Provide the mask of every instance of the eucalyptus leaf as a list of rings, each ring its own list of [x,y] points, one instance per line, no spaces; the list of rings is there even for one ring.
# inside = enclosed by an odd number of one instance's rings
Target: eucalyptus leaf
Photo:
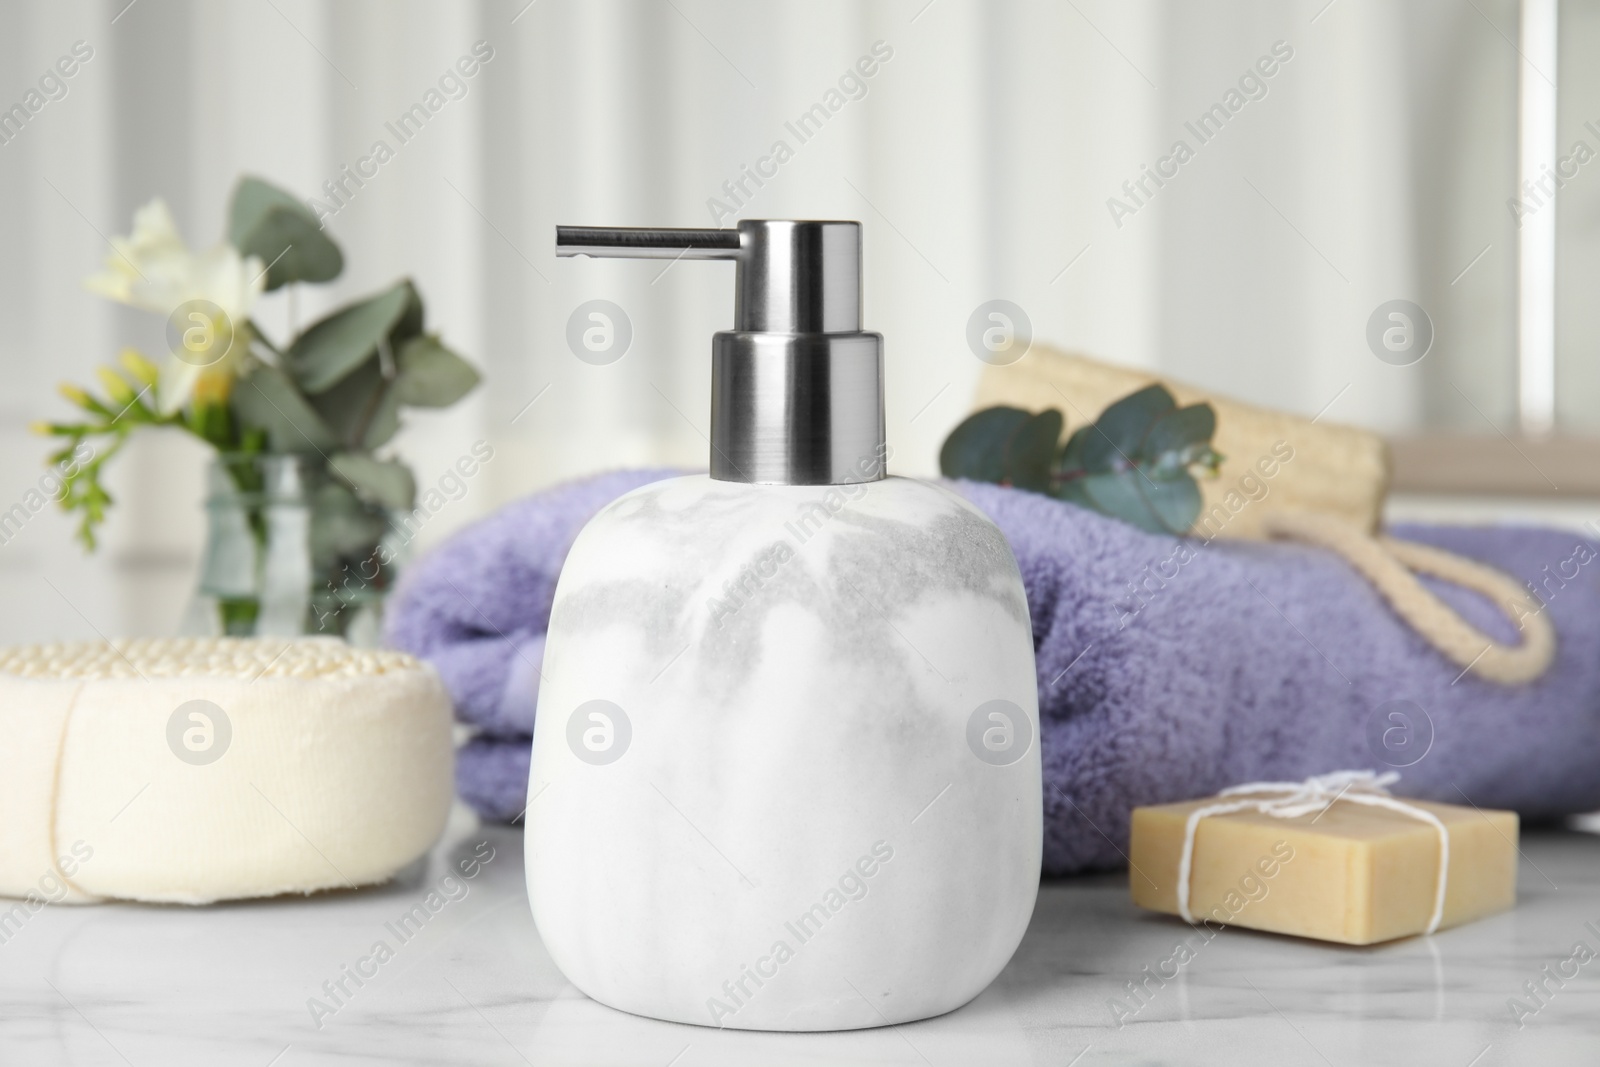
[[[376,353],[379,342],[387,337],[400,321],[409,306],[414,290],[407,280],[378,295],[345,307],[318,321],[295,339],[286,353],[287,366],[297,382],[307,394],[319,394],[339,383]]]
[[[940,469],[944,477],[998,483],[1006,481],[1008,446],[1012,435],[1033,417],[1030,413],[1022,409],[1007,407],[993,407],[974,413],[955,428],[947,438],[940,452]]]
[[[476,370],[458,355],[440,343],[436,335],[419,335],[404,342],[396,353],[397,374],[394,384],[398,403],[423,407],[446,407],[458,401],[478,384],[480,377]]]
[[[360,446],[366,449],[376,449],[392,440],[400,428],[399,408],[400,404],[396,390],[391,387],[384,391],[362,436]]]
[[[1142,477],[1138,472],[1127,471],[1114,473],[1091,474],[1078,482],[1084,495],[1098,512],[1123,520],[1150,533],[1170,533],[1159,513],[1153,508],[1140,487]]]
[[[335,454],[330,460],[333,470],[351,484],[362,499],[391,509],[410,510],[415,506],[416,484],[413,474],[407,466],[397,461],[379,460],[366,453],[345,453]]]
[[[411,280],[407,278],[397,284],[406,291],[405,307],[390,333],[391,345],[398,349],[400,343],[423,332],[425,314],[423,302],[420,294]]]
[[[1203,500],[1192,470],[1221,462],[1209,442],[1216,429],[1215,411],[1204,402],[1180,409],[1166,388],[1154,384],[1110,405],[1095,424],[1077,427],[1058,449],[1064,417],[1051,409],[1037,414],[1005,406],[975,412],[954,429],[940,451],[941,470],[948,476],[1003,483],[1038,492],[1115,517],[1152,533],[1183,534],[1193,526]]]
[[[1193,477],[1184,472],[1173,478],[1148,479],[1141,477],[1135,485],[1153,512],[1157,515],[1164,532],[1180,535],[1188,531],[1198,515],[1202,504],[1202,494]]]
[[[260,179],[246,176],[235,187],[230,210],[230,242],[243,255],[258,256],[267,271],[266,289],[271,290],[293,281],[319,282],[334,279],[342,271],[343,257],[339,247],[323,232],[315,214],[288,193]]]
[[[368,360],[334,386],[308,399],[343,448],[355,450],[373,450],[391,439],[399,427],[398,411],[399,401],[391,380],[384,377],[379,358],[374,353]]]
[[[364,424],[368,422],[381,399],[381,392],[388,384],[381,374],[379,357],[374,353],[352,373],[330,388],[307,399],[333,433],[335,440],[344,448],[359,449]]]
[[[1181,534],[1190,529],[1200,509],[1201,498],[1198,486],[1187,473],[1174,478],[1152,479],[1137,469],[1111,474],[1091,475],[1082,480],[1083,490],[1097,510],[1130,523],[1152,533]]]
[[[1153,424],[1176,408],[1176,402],[1168,391],[1160,384],[1153,384],[1117,401],[1104,410],[1094,424],[1094,432],[1085,439],[1082,449],[1083,465],[1086,470],[1097,473],[1117,470],[1136,462],[1140,446]]]
[[[1091,435],[1097,434],[1092,424],[1079,428],[1070,435],[1057,462],[1058,472],[1084,471],[1084,463],[1083,459],[1085,443]]]
[[[1175,410],[1157,419],[1151,427],[1141,447],[1143,455],[1154,460],[1166,454],[1185,455],[1195,446],[1209,442],[1215,433],[1216,421],[1214,409],[1208,403],[1200,403]]]
[[[244,427],[265,432],[272,452],[295,452],[316,451],[333,446],[335,436],[318,411],[313,408],[295,387],[289,377],[276,367],[250,359],[235,384],[230,397],[230,405],[235,416]]]
[[[1052,409],[1035,414],[1014,431],[1009,440],[1006,453],[1007,481],[1015,487],[1043,493],[1050,490],[1055,458],[1064,423],[1060,412]]]

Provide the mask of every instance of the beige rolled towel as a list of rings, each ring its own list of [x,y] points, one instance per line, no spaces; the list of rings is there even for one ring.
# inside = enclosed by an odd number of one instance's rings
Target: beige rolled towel
[[[208,638],[74,643],[0,649],[0,719],[7,742],[0,754],[0,895],[21,898],[21,904],[0,901],[0,938],[7,937],[43,902],[82,902],[105,898],[190,904],[366,885],[385,880],[429,849],[442,831],[453,796],[451,718],[449,700],[433,668],[403,653],[353,649],[337,639]]]

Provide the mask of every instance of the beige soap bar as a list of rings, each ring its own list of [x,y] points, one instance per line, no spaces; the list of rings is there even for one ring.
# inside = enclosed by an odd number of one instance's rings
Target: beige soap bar
[[[1440,846],[1438,830],[1422,820],[1378,807],[1340,800],[1320,814],[1283,819],[1250,810],[1206,817],[1198,824],[1192,867],[1189,910],[1196,920],[1359,945],[1371,944],[1425,931],[1436,899]],[[1515,900],[1518,818],[1515,813],[1408,800],[1408,804],[1435,814],[1450,832],[1450,855],[1442,929],[1511,908]],[[1207,799],[1134,809],[1132,821],[1130,879],[1136,905],[1178,915],[1176,885],[1188,813],[1217,799]]]

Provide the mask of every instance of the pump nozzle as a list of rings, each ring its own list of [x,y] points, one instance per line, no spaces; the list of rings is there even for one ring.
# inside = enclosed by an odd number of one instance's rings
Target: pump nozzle
[[[728,259],[737,262],[735,329],[714,334],[711,418],[711,475],[722,480],[779,484],[845,484],[883,478],[884,446],[881,335],[861,331],[861,224],[852,221],[742,220],[737,229],[641,229],[557,226],[557,256],[664,259]]]
[[[734,229],[670,229],[557,226],[556,253],[561,257],[585,256],[601,258],[704,259],[737,259],[740,248],[740,232]]]

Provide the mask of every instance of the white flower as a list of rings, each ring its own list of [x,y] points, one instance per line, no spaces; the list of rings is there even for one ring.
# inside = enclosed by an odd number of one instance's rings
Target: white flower
[[[266,270],[257,256],[241,257],[236,248],[224,242],[202,253],[191,252],[178,233],[166,203],[157,197],[136,211],[132,235],[112,239],[113,253],[107,258],[104,271],[85,280],[88,289],[113,300],[169,316],[189,301],[204,300],[219,308],[224,322],[212,322],[215,329],[228,329],[239,339],[247,336],[246,325],[255,302],[265,288]],[[243,344],[234,344],[220,360],[205,366],[171,356],[161,368],[156,400],[161,413],[171,415],[188,403],[203,377],[231,378],[240,360]]]

